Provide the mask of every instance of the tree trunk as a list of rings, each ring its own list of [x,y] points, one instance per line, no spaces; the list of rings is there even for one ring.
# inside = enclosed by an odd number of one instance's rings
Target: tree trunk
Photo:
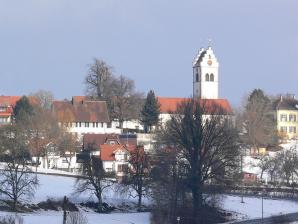
[[[142,193],[140,194],[138,194],[138,212],[142,211],[141,210],[142,200]]]
[[[96,192],[98,193],[96,194],[98,199],[98,212],[101,212],[99,213],[103,212],[103,207],[102,196],[100,192]]]

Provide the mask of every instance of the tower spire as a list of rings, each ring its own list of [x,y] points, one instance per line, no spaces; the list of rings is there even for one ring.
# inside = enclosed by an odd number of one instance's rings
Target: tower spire
[[[208,38],[208,47],[211,48],[212,40],[211,38]]]

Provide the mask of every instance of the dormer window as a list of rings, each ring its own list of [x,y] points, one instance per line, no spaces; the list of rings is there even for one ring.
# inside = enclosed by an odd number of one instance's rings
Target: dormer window
[[[209,81],[209,74],[207,72],[205,76],[205,81]]]
[[[210,75],[210,81],[213,82],[214,82],[214,74],[212,72]]]

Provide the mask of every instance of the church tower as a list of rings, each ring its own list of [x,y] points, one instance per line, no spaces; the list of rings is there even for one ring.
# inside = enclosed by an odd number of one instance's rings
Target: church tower
[[[193,63],[193,96],[196,97],[203,99],[218,99],[219,97],[219,83],[218,72],[219,64],[217,60],[211,47],[209,46],[206,50],[203,48],[201,48]]]

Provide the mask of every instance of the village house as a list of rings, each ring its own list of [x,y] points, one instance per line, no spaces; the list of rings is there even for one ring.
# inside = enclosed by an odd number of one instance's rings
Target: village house
[[[100,101],[90,100],[86,97],[82,96],[74,96],[71,101],[54,101],[53,103],[52,110],[58,121],[60,125],[64,125],[69,132],[74,134],[78,139],[82,140],[83,135],[90,133],[96,134],[113,133],[119,133],[122,131],[120,129],[112,127],[108,112],[107,105],[105,101]]]
[[[11,124],[13,115],[13,109],[16,104],[16,102],[22,97],[18,96],[0,96],[0,125],[4,125]]]
[[[293,95],[288,95],[284,96],[280,96],[276,104],[276,113],[277,129],[280,135],[284,140],[291,139],[297,139],[298,137],[298,132],[297,134],[298,126],[298,100],[294,98],[296,97]]]
[[[102,161],[104,170],[107,172],[115,173],[116,177],[121,178],[127,175],[127,170],[129,166],[130,153],[136,148],[137,141],[135,136],[131,137],[131,136],[112,134],[85,134],[83,140],[83,150],[82,154],[87,153],[91,156],[99,156]]]

